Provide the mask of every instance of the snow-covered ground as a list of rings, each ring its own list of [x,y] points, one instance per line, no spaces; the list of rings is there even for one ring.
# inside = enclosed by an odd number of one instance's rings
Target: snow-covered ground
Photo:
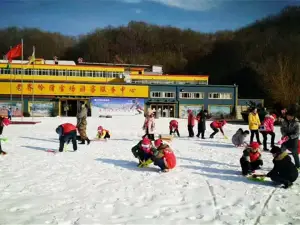
[[[290,190],[275,188],[269,184],[250,181],[240,175],[239,160],[243,150],[235,148],[230,143],[231,135],[240,127],[248,129],[244,126],[226,124],[225,131],[230,140],[223,139],[222,135],[218,134],[214,140],[193,138],[187,138],[186,120],[180,120],[180,129],[182,137],[173,141],[172,145],[177,157],[177,167],[169,173],[158,173],[157,168],[153,166],[143,169],[136,168],[137,162],[131,152],[131,147],[137,143],[142,135],[143,116],[116,116],[110,119],[100,118],[88,118],[88,134],[91,138],[95,138],[97,126],[102,125],[111,131],[113,137],[107,142],[92,142],[89,146],[80,144],[78,152],[66,152],[58,154],[47,153],[46,149],[58,149],[58,142],[55,128],[60,124],[66,122],[75,122],[75,118],[41,118],[42,123],[35,125],[12,125],[5,128],[3,136],[8,137],[9,141],[3,144],[3,148],[9,154],[0,158],[0,224],[167,224],[173,225],[198,224],[300,224],[299,187],[298,180]],[[162,118],[156,121],[157,132],[167,134],[169,119]],[[263,153],[264,161],[264,172],[272,169],[272,156],[268,153]],[[281,137],[276,127],[277,134],[276,141]],[[208,125],[207,137],[211,130]]]

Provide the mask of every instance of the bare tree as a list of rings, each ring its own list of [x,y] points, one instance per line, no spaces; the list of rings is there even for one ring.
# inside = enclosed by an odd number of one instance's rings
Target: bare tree
[[[262,74],[262,83],[267,91],[268,91],[275,102],[278,102],[284,105],[288,105],[296,103],[299,99],[300,93],[299,83],[300,79],[300,69],[299,65],[298,60],[293,57],[288,56],[279,54],[272,58],[265,59],[259,64],[255,65],[256,69]]]

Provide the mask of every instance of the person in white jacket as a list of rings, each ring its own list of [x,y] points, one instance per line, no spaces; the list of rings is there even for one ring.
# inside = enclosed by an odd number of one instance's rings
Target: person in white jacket
[[[245,138],[251,133],[247,130],[243,131],[243,129],[239,128],[236,133],[232,136],[232,143],[237,147],[239,147],[247,145],[246,141],[245,143]]]

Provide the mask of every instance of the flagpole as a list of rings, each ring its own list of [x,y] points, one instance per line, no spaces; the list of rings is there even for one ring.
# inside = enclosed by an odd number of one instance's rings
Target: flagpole
[[[33,85],[32,94],[32,106],[31,110],[32,120],[33,120],[34,102],[35,98],[34,100],[34,88],[35,90],[34,86],[35,82],[34,84],[34,78],[35,73],[36,73],[35,70],[34,69],[35,61],[33,61],[33,70],[31,71],[34,71],[33,73],[34,75],[31,76],[33,76],[32,79],[32,87]],[[33,50],[34,58],[35,56],[35,46],[33,46]],[[32,58],[33,56],[33,55],[31,56]]]
[[[23,45],[23,39],[21,39],[22,50],[21,67],[21,73],[22,71],[21,78],[21,82],[22,86],[21,90],[21,94],[22,110],[22,114],[23,114],[21,118],[23,122],[24,108],[24,104],[23,89],[24,89],[23,84],[23,76],[24,72],[23,65],[24,56]]]
[[[9,70],[10,74],[10,96],[11,106],[12,104],[12,79],[11,68],[9,68],[10,72]],[[12,46],[10,46],[10,51],[12,48]],[[9,64],[9,59],[7,59],[8,61],[8,66]]]

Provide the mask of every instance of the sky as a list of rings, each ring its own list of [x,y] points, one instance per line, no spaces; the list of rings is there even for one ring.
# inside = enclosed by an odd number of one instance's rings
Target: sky
[[[234,30],[252,23],[269,15],[275,14],[279,12],[285,7],[289,5],[300,5],[300,0],[287,0],[283,1],[257,0],[0,0],[0,29],[11,26],[24,27],[33,27],[52,32],[59,32],[68,35],[77,35],[91,32],[97,28],[102,28],[108,26],[114,26],[125,25],[131,21],[142,21],[159,25],[169,25],[185,29],[189,28],[197,31],[206,32],[214,32],[222,30]]]

